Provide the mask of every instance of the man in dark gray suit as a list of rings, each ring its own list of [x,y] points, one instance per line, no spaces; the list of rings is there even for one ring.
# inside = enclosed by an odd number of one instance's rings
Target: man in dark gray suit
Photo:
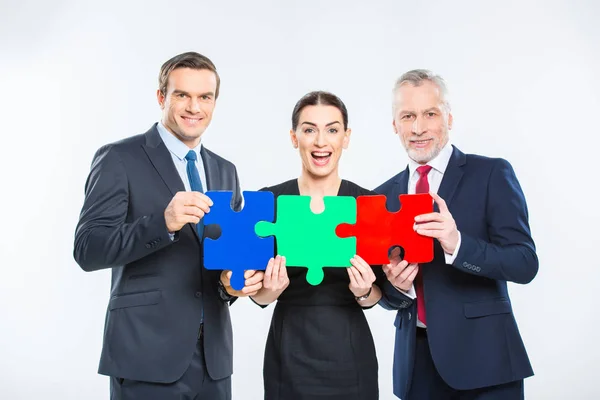
[[[159,78],[158,101],[162,110],[162,119],[145,133],[103,146],[95,155],[85,187],[85,198],[75,236],[74,258],[84,271],[112,268],[111,296],[108,305],[99,374],[111,376],[111,399],[167,400],[172,399],[231,399],[232,351],[232,330],[228,306],[238,297],[252,295],[262,286],[263,272],[247,271],[245,288],[235,292],[229,284],[230,271],[210,271],[203,268],[202,240],[205,235],[202,219],[213,203],[203,192],[207,190],[233,190],[232,208],[240,210],[242,201],[237,171],[233,164],[202,146],[201,137],[210,122],[219,92],[219,76],[211,60],[197,53],[189,52],[174,57],[163,64]]]

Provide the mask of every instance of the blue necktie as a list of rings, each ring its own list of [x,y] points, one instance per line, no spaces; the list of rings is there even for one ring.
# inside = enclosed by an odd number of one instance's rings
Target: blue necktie
[[[204,192],[202,184],[198,170],[196,166],[197,155],[195,151],[190,150],[185,157],[187,161],[187,173],[190,185],[192,191],[195,191],[203,193]],[[204,228],[203,222],[202,218],[196,227],[201,242],[203,238],[203,234]]]
[[[187,153],[185,158],[187,161],[187,173],[190,185],[191,191],[204,192],[202,184],[196,164],[197,156],[195,151],[191,150]],[[196,228],[201,242],[203,238],[203,233],[204,227],[202,218],[196,226]],[[204,308],[202,303],[201,325],[204,321]]]

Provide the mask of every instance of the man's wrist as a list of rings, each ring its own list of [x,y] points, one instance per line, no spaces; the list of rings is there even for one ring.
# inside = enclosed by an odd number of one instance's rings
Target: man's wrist
[[[218,290],[220,299],[225,302],[229,302],[236,297],[228,293],[228,292],[220,278],[218,281]]]
[[[400,287],[393,285],[394,288],[402,293],[407,294],[410,289],[411,288],[407,289],[404,289]]]

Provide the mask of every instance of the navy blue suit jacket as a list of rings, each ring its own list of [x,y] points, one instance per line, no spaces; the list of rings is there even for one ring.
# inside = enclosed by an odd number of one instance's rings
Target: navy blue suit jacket
[[[218,291],[219,271],[209,271],[203,268],[201,241],[195,228],[188,223],[170,240],[163,212],[177,191],[185,191],[185,187],[173,163],[170,153],[160,137],[155,124],[148,132],[102,147],[95,155],[85,189],[85,198],[75,236],[74,258],[84,271],[112,268],[111,292],[106,313],[104,340],[98,373],[120,378],[152,382],[169,383],[178,380],[189,366],[196,347],[202,314],[204,314],[204,344],[207,372],[214,380],[232,375],[232,330],[228,303],[220,299]],[[202,155],[209,190],[229,190],[234,192],[232,203],[233,209],[241,209],[241,196],[236,168],[233,164],[202,147]]]
[[[459,390],[466,390],[496,385],[522,379],[534,374],[515,320],[507,288],[507,281],[524,284],[529,283],[538,273],[538,261],[528,222],[528,211],[523,193],[511,165],[505,160],[465,154],[455,147],[437,194],[445,200],[461,234],[461,245],[453,265],[446,265],[443,251],[438,241],[434,239],[434,261],[421,265],[424,287],[428,337],[432,358],[440,375],[449,386]],[[395,320],[396,336],[393,373],[394,393],[401,398],[405,397],[410,387],[414,358],[416,326],[416,302],[397,290],[387,281],[383,289],[384,295],[380,303],[384,308],[398,310]],[[398,195],[407,193],[409,173],[408,168],[374,190],[387,196],[388,210],[399,210]]]

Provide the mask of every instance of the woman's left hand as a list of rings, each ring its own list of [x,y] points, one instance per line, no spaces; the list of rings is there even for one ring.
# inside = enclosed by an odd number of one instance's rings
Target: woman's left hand
[[[347,269],[350,280],[349,287],[355,297],[360,297],[366,295],[371,289],[376,279],[376,277],[370,265],[365,262],[362,258],[356,255],[350,260],[352,266]]]

